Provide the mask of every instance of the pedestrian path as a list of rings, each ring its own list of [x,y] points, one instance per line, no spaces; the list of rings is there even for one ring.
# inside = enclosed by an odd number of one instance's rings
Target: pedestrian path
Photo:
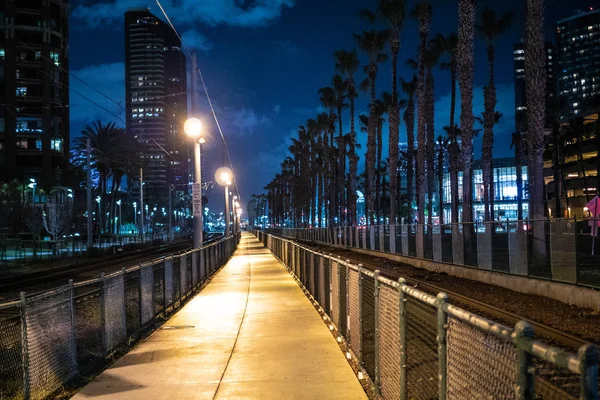
[[[215,275],[210,283],[159,330],[91,382],[76,395],[75,399],[333,399],[367,399],[363,389],[327,327],[295,281],[266,248],[251,233],[243,233],[239,247],[225,267]]]

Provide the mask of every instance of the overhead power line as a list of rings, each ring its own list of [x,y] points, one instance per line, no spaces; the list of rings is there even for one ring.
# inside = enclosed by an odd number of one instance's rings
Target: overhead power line
[[[224,146],[226,150],[229,162],[229,166],[233,173],[234,183],[235,189],[237,193],[241,204],[241,193],[237,184],[236,176],[230,154],[228,145],[223,133],[209,94],[207,88],[206,84],[204,80],[203,75],[199,67],[197,65],[195,73],[198,73],[210,108],[217,127],[223,142]],[[182,39],[180,35],[174,26],[162,5],[159,0],[155,0],[167,21],[176,35],[182,43],[182,48],[187,56],[191,58],[190,52],[186,50]]]

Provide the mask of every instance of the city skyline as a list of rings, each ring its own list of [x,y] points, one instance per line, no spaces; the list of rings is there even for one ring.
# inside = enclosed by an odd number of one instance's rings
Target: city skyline
[[[247,36],[257,39],[253,49],[257,54],[272,50],[268,45],[278,45],[279,52],[273,52],[273,63],[288,64],[294,60],[306,60],[309,55],[302,36],[296,35],[295,40],[277,41],[272,34],[299,17],[305,6],[286,2],[273,4],[273,8],[262,6],[239,11],[240,18],[232,20],[206,17],[193,26],[180,15],[181,10],[177,7],[166,11],[172,15],[175,25],[180,24],[184,44],[189,49],[199,49],[199,66],[208,65],[207,80],[225,136],[229,141],[234,166],[240,173],[238,177],[242,196],[247,199],[250,193],[261,191],[268,176],[272,175],[286,155],[290,138],[295,135],[295,127],[322,110],[318,103],[316,91],[305,84],[302,91],[292,90],[296,106],[290,108],[287,97],[260,96],[261,93],[283,92],[273,82],[281,83],[281,78],[265,82],[259,79],[244,82],[244,86],[263,85],[259,91],[242,86],[232,89],[233,85],[227,87],[227,93],[217,89],[226,80],[222,77],[240,66],[236,64],[220,63],[227,66],[214,76],[211,67],[225,56],[235,57],[229,51],[233,42],[244,42]],[[76,79],[71,79],[71,138],[76,139],[84,126],[98,119],[124,126],[124,63],[93,64],[99,57],[107,61],[116,57],[120,46],[125,46],[122,35],[117,41],[113,36],[123,25],[123,15],[119,18],[112,12],[98,13],[95,17],[89,12],[101,9],[103,2],[97,2],[91,5],[75,7],[70,13],[70,30],[74,39],[69,60],[71,72]],[[494,130],[496,141],[494,148],[494,157],[512,156],[509,146],[515,118],[514,95],[514,69],[512,63],[513,38],[521,36],[522,22],[517,12],[515,24],[497,45],[497,73],[498,111],[504,115]],[[200,114],[208,129],[209,138],[203,160],[208,178],[212,178],[210,171],[226,163],[226,155],[202,93],[197,93],[200,98]],[[447,72],[435,70],[436,82],[436,135],[445,123],[449,98]],[[484,41],[477,37],[474,114],[483,112],[482,80],[485,70],[481,54],[484,49]],[[564,10],[585,9],[586,2],[576,2],[566,7],[551,7],[546,12],[546,36],[553,41],[555,20],[571,18],[571,13]],[[413,72],[403,65],[402,58],[414,52],[415,21],[407,20],[403,31],[399,75],[405,77]],[[111,40],[113,45],[105,52],[97,52],[84,60],[80,56],[80,41],[92,43],[100,38],[93,33],[100,28],[107,33],[102,40]],[[357,0],[341,15],[355,27],[367,27],[357,16],[357,10],[361,4]],[[433,11],[432,32],[439,27],[442,32],[449,22],[439,20],[445,6],[437,4]],[[315,88],[328,84],[317,76],[326,74],[322,71],[312,76],[289,74],[299,81],[315,81]],[[357,113],[366,112],[367,96],[361,95],[357,101]],[[474,158],[479,158],[482,137],[474,137]],[[386,88],[388,77],[384,72],[378,79],[378,88]],[[222,40],[209,40],[210,33],[227,31]],[[249,62],[243,65],[250,75],[259,63]],[[315,62],[321,65],[332,64],[326,57],[314,57]],[[404,123],[400,125],[400,142],[406,142]],[[325,44],[319,44],[311,51],[322,54]],[[295,79],[285,81],[286,87],[298,85]],[[255,17],[251,21],[240,17],[252,12]],[[223,201],[217,194],[212,204],[216,206]],[[358,140],[364,147],[366,138],[360,134]],[[118,1],[118,6],[129,6],[128,1]],[[91,104],[78,94],[83,94],[96,104]],[[218,13],[216,9],[207,9],[208,13]],[[326,45],[335,45],[333,37]],[[361,156],[360,171],[365,160]],[[349,48],[355,45],[350,38]],[[236,56],[244,51],[239,47]],[[86,29],[80,25],[86,21]],[[239,33],[250,33],[243,37]],[[284,36],[294,36],[288,32]]]

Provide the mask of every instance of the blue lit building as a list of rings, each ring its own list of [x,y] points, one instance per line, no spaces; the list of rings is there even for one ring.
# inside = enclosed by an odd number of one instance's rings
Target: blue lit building
[[[518,203],[517,176],[514,158],[499,158],[493,160],[494,202],[494,215],[496,220],[517,220]],[[475,221],[483,221],[484,217],[483,190],[483,179],[480,159],[473,162],[473,212]],[[451,221],[451,202],[450,179],[449,173],[445,173],[443,179],[443,198],[444,220],[446,222]],[[522,206],[523,208],[523,218],[528,218],[528,189],[527,166],[523,165],[522,170],[523,192]],[[459,201],[462,197],[462,172],[459,172],[458,193]],[[462,207],[459,203],[459,221],[462,221]]]

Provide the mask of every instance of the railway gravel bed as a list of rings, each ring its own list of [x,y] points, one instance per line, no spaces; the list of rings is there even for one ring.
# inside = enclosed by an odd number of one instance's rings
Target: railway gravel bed
[[[322,253],[331,254],[347,259],[354,263],[375,266],[380,270],[383,275],[390,271],[392,276],[403,276],[408,280],[413,279],[422,281],[443,289],[495,307],[572,335],[592,343],[600,344],[600,313],[591,310],[569,305],[546,297],[526,294],[496,286],[451,276],[444,273],[433,272],[391,260],[387,258],[374,256],[335,247],[303,241],[297,241],[304,245]],[[427,288],[421,287],[425,291],[432,291]]]

